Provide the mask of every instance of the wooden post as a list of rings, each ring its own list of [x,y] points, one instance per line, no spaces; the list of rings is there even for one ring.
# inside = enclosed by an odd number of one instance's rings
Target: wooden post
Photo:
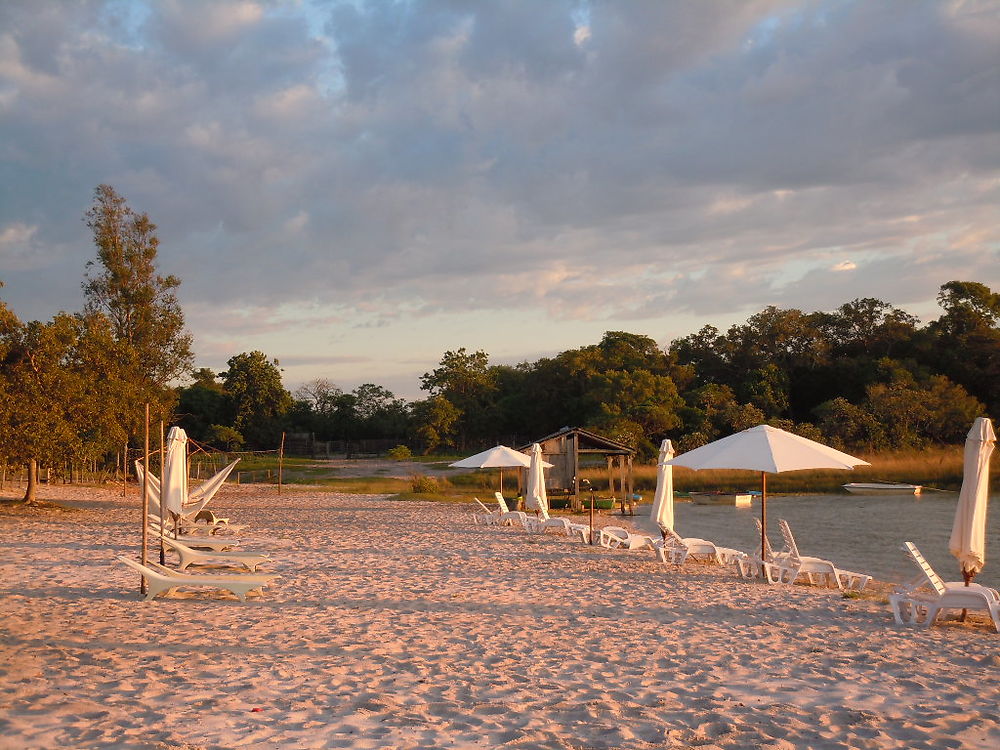
[[[148,402],[145,406],[144,439],[145,450],[144,455],[144,466],[143,489],[141,508],[142,537],[141,542],[141,562],[145,567],[147,560],[148,528],[147,515],[148,509],[149,475],[149,406]],[[140,593],[146,595],[146,579],[140,576]]]
[[[591,488],[590,509],[589,517],[590,525],[590,545],[593,546],[595,542],[594,531],[595,513],[594,509],[595,505],[595,490]]]
[[[165,564],[165,546],[162,536],[162,531],[164,527],[164,504],[162,494],[162,482],[164,475],[164,453],[165,449],[164,426],[163,419],[160,422],[160,450],[159,448],[160,462],[161,492],[160,502],[158,503],[160,511],[160,527],[161,531],[159,543],[159,557],[161,566]]]
[[[285,440],[285,432],[282,432],[281,441],[279,449],[279,457],[277,481],[278,487],[278,494],[281,495],[283,461],[283,456]]]
[[[629,515],[634,516],[635,505],[634,490],[632,456],[630,455],[625,458],[627,465],[626,482],[627,488],[626,490],[629,503]]]
[[[128,440],[127,437],[123,449],[123,475],[122,498],[126,497],[128,470]]]

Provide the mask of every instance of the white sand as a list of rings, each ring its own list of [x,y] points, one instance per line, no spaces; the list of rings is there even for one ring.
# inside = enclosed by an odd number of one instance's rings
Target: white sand
[[[228,486],[213,503],[217,512],[254,526],[244,546],[272,551],[281,579],[260,598],[241,604],[229,594],[202,589],[147,603],[138,600],[136,574],[112,562],[117,554],[138,552],[136,496],[126,506],[118,491],[47,486],[42,496],[75,502],[81,511],[0,511],[0,748],[498,748],[994,748],[1000,745],[1000,637],[982,623],[946,624],[927,631],[896,627],[883,601],[843,599],[838,592],[798,586],[788,589],[745,582],[714,566],[693,563],[678,571],[659,564],[650,552],[619,552],[585,546],[562,537],[471,525],[471,506],[389,501],[385,498]]]

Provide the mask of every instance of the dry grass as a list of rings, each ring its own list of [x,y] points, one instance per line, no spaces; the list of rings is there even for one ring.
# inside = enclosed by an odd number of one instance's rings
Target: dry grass
[[[962,477],[962,446],[954,446],[915,451],[906,451],[857,456],[869,461],[872,465],[859,467],[852,471],[825,470],[792,472],[781,474],[769,474],[767,478],[768,490],[772,492],[800,493],[837,491],[846,482],[887,481],[921,484],[926,487],[953,490],[960,489]],[[678,466],[674,471],[674,488],[681,491],[756,489],[760,483],[759,474],[755,472],[730,470],[712,470],[696,471]],[[656,484],[656,465],[635,465],[633,475],[637,491],[653,492]],[[608,484],[606,471],[600,469],[588,469],[581,473],[600,489]],[[994,461],[990,473],[995,477],[1000,476],[1000,461]]]

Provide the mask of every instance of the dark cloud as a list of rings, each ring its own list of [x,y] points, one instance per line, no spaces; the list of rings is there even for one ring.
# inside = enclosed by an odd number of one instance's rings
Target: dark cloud
[[[312,3],[199,1],[42,3],[0,3],[0,271],[4,297],[25,317],[77,306],[84,263],[95,255],[81,219],[95,185],[109,181],[161,226],[161,266],[184,279],[181,294],[211,349],[238,342],[241,326],[262,336],[296,324],[287,309],[315,305],[301,329],[339,323],[374,332],[407,320],[486,309],[535,309],[556,319],[643,320],[674,310],[708,316],[776,304],[813,308],[873,295],[897,303],[932,299],[938,286],[955,275],[998,285],[996,221],[1000,109],[1000,4],[948,2],[578,2],[457,3],[452,0]]]

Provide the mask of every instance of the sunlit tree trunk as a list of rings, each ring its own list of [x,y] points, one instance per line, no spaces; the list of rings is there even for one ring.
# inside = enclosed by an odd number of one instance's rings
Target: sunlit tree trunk
[[[34,459],[30,459],[27,465],[28,473],[26,491],[23,500],[26,503],[30,504],[35,502],[36,498],[37,461]]]

